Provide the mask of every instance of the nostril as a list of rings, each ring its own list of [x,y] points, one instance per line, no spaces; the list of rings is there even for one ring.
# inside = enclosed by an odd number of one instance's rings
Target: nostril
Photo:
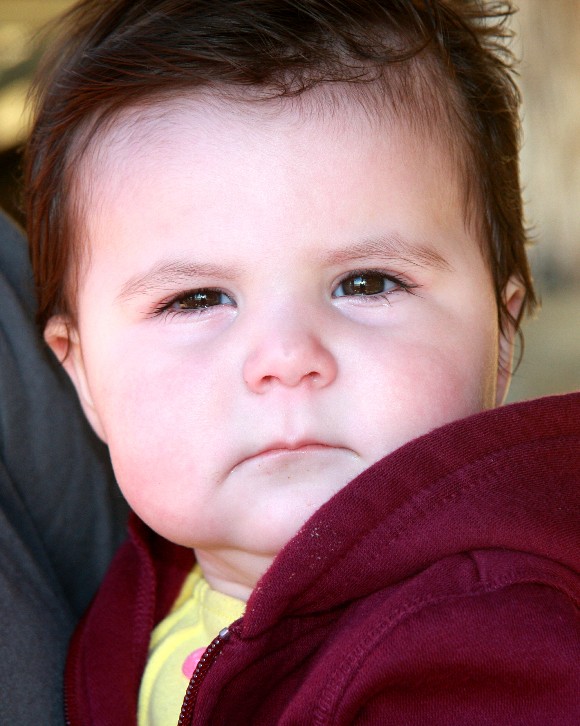
[[[303,374],[295,371],[292,373],[288,372],[285,376],[278,376],[270,374],[262,376],[260,380],[260,386],[263,390],[271,387],[273,383],[278,382],[291,387],[297,386],[302,382],[306,382],[315,386],[316,386],[321,378],[320,374],[316,371],[311,371]]]

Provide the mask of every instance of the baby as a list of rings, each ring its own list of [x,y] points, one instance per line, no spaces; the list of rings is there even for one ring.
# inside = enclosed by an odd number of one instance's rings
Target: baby
[[[508,390],[514,340],[523,311],[536,303],[526,258],[518,173],[518,95],[510,76],[501,20],[477,2],[411,0],[85,0],[70,12],[63,40],[41,78],[37,119],[28,152],[29,231],[45,338],[72,378],[88,420],[109,449],[118,484],[134,512],[130,536],[72,644],[67,677],[67,705],[70,723],[144,724],[573,723],[578,712],[578,615],[572,594],[580,591],[569,516],[545,495],[554,479],[535,491],[534,467],[542,466],[554,477],[578,467],[578,454],[560,452],[555,466],[524,421],[549,431],[555,452],[572,419],[553,412],[579,400],[494,411]]]

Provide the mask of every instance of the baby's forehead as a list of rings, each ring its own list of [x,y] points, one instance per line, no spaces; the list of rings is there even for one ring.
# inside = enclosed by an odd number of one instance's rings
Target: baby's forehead
[[[298,96],[271,97],[265,92],[236,90],[229,92],[199,91],[169,95],[148,99],[87,123],[82,144],[84,150],[80,159],[89,177],[108,175],[122,165],[128,156],[145,167],[153,157],[152,150],[167,147],[169,141],[184,135],[195,139],[201,151],[209,146],[215,152],[224,137],[234,138],[241,147],[259,133],[261,142],[277,149],[283,138],[298,131],[314,138],[335,139],[338,145],[345,136],[380,137],[404,131],[409,146],[435,150],[449,161],[448,168],[458,180],[462,177],[463,145],[447,126],[444,117],[438,122],[431,117],[430,123],[409,109],[399,107],[397,111],[388,103],[381,104],[376,91],[335,83],[327,87],[318,86]]]
[[[78,193],[86,214],[94,220],[101,216],[90,211],[105,204],[119,205],[121,197],[126,202],[134,191],[134,201],[146,186],[150,190],[162,180],[164,199],[172,202],[172,193],[179,197],[180,188],[194,175],[209,182],[193,188],[186,204],[196,205],[205,192],[204,186],[212,186],[216,210],[225,216],[227,197],[238,193],[240,185],[259,186],[264,203],[275,203],[274,190],[290,193],[297,183],[307,185],[314,199],[319,188],[320,208],[311,207],[312,215],[325,208],[325,195],[346,196],[354,174],[358,174],[360,184],[371,199],[387,177],[393,185],[393,172],[420,188],[427,167],[435,168],[450,192],[449,203],[454,204],[461,191],[458,172],[451,155],[435,134],[420,134],[408,123],[392,115],[373,116],[354,98],[347,96],[338,100],[322,93],[306,95],[298,102],[294,99],[225,98],[221,96],[197,93],[171,98],[156,99],[148,103],[125,108],[100,125],[88,143],[78,178]],[[264,174],[272,174],[272,187],[262,182]]]
[[[427,165],[438,166],[441,180],[465,206],[461,169],[441,134],[424,132],[392,113],[370,113],[357,97],[344,93],[339,97],[316,89],[298,99],[284,98],[261,100],[249,96],[233,97],[199,92],[155,99],[123,109],[112,115],[94,131],[78,169],[75,193],[79,225],[89,258],[93,239],[102,239],[100,228],[104,218],[114,207],[122,223],[131,217],[126,200],[137,199],[145,186],[155,186],[160,177],[171,180],[159,195],[158,203],[171,204],[180,194],[180,186],[192,174],[214,176],[216,162],[224,180],[214,200],[188,198],[187,204],[212,204],[225,223],[229,223],[227,202],[240,178],[240,167],[248,167],[247,184],[252,183],[251,175],[256,167],[256,156],[275,157],[279,168],[288,170],[288,177],[297,166],[307,170],[304,183],[320,189],[320,194],[334,194],[333,190],[345,186],[345,177],[330,180],[320,171],[325,163],[320,151],[325,148],[331,156],[353,148],[358,170],[366,162],[369,176],[381,183],[377,158],[385,159],[379,148],[395,136],[399,142],[393,146],[398,156],[408,154],[409,164],[403,166],[405,175],[414,174],[418,186]],[[281,203],[267,187],[262,193],[266,204],[275,205]],[[324,209],[311,209],[311,225]],[[386,175],[390,171],[388,158],[382,167]],[[465,212],[465,226],[469,226],[470,216]],[[84,268],[82,251],[78,259]],[[186,154],[191,164],[183,164]],[[348,162],[341,167],[348,173]]]

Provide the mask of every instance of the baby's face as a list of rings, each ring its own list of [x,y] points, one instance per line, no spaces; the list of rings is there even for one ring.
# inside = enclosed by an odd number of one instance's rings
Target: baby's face
[[[66,363],[94,429],[108,443],[120,487],[134,510],[158,532],[177,543],[194,547],[210,581],[221,589],[244,597],[278,551],[318,508],[367,467],[406,442],[445,423],[495,405],[498,397],[498,325],[491,277],[476,241],[466,227],[458,182],[445,153],[402,127],[376,128],[353,106],[347,128],[339,121],[289,110],[259,118],[259,112],[192,100],[165,112],[162,119],[117,125],[84,170],[91,193],[87,226],[90,255],[78,295],[78,334]],[[49,326],[46,339],[58,350],[64,330],[55,319]]]

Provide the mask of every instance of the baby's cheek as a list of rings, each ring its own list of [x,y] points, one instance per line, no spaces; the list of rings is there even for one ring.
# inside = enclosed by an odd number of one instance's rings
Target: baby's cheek
[[[199,508],[204,495],[204,475],[197,465],[201,460],[200,452],[184,446],[185,440],[177,443],[171,438],[149,434],[144,425],[136,436],[125,435],[121,430],[110,446],[111,460],[119,488],[133,511],[146,523],[165,537],[180,544],[185,544],[182,533],[190,531],[195,518],[192,514]]]
[[[394,397],[397,402],[401,431],[409,439],[427,432],[441,425],[479,411],[488,406],[489,371],[478,360],[459,356],[454,346],[419,344],[407,346],[397,364]]]
[[[126,375],[110,380],[102,402],[102,416],[113,463],[119,480],[143,472],[143,476],[154,476],[164,460],[166,461],[177,441],[176,433],[182,428],[179,418],[179,412],[172,409],[169,399],[170,386],[154,378],[148,377],[141,372],[137,375]]]

